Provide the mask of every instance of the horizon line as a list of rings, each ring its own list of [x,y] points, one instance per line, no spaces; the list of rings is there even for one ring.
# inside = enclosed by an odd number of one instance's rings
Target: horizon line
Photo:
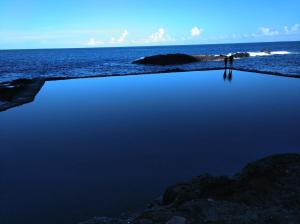
[[[138,46],[140,45],[130,46],[109,46],[89,47],[65,47],[67,48],[62,47],[44,48],[27,48],[13,49],[15,48],[9,49],[0,49],[0,51],[9,51],[28,50],[57,50],[76,49],[96,49],[119,48],[133,48],[152,47],[161,47],[180,46],[190,46],[209,45],[223,45],[230,44],[228,45],[241,44],[251,44],[268,43],[272,43],[291,42],[300,42],[300,40],[294,40],[290,41],[267,41],[247,42],[227,43],[217,43],[197,44],[176,44],[156,45],[146,45]]]

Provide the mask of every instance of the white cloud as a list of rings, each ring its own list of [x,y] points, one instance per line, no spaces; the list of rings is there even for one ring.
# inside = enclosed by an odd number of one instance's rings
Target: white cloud
[[[288,26],[284,26],[284,31],[285,33],[289,33],[289,27]]]
[[[195,26],[195,28],[194,26],[191,30],[191,36],[194,37],[200,36],[203,32],[203,29],[199,28]]]
[[[158,31],[150,35],[147,39],[148,42],[162,42],[166,41],[166,32],[164,28],[160,28]]]
[[[108,42],[111,44],[115,44],[116,42],[116,38],[115,37],[111,37],[110,41]]]
[[[95,39],[96,38],[92,38],[88,40],[86,44],[90,46],[93,46],[102,45],[105,43],[103,41]]]
[[[112,44],[120,44],[124,42],[125,42],[126,39],[129,34],[128,30],[124,30],[119,38],[111,37],[113,38],[111,38],[109,43]]]
[[[129,34],[128,30],[124,30],[120,37],[119,37],[118,41],[119,43],[123,43]]]
[[[266,27],[260,27],[259,30],[261,35],[268,36],[272,36],[279,35],[279,32],[276,30],[274,30],[270,28]]]
[[[299,24],[295,24],[295,25],[291,27],[291,31],[294,32],[298,32],[300,27],[300,25]]]
[[[299,33],[300,31],[300,26],[299,24],[295,24],[291,26],[285,26],[284,25],[283,30],[279,31],[268,27],[260,27],[258,32],[254,34],[252,34],[253,37],[266,36],[286,35]]]
[[[85,43],[86,45],[93,46],[103,45],[112,44],[112,45],[117,44],[121,44],[125,42],[127,37],[129,34],[128,30],[124,30],[121,34],[119,38],[113,37],[109,38],[111,39],[106,41],[99,40],[95,38],[91,38],[86,42]]]
[[[170,37],[166,32],[167,31],[163,28],[158,28],[160,29],[156,32],[151,34],[151,35],[144,39],[140,40],[136,40],[132,41],[132,43],[137,44],[148,44],[155,43],[166,42],[175,41],[175,38]]]
[[[300,25],[298,24],[294,24],[293,26],[289,27],[288,26],[284,26],[284,31],[287,35],[288,34],[298,33],[300,29]]]

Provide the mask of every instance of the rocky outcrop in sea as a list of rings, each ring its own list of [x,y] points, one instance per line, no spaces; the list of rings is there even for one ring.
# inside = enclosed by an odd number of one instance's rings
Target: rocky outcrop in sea
[[[139,59],[132,62],[133,64],[152,65],[158,65],[162,66],[167,65],[175,65],[186,64],[196,62],[220,61],[224,60],[227,56],[223,55],[198,55],[178,54],[159,54],[161,55],[157,55],[145,57]],[[250,57],[250,54],[246,52],[238,52],[231,55],[235,58],[239,58]]]

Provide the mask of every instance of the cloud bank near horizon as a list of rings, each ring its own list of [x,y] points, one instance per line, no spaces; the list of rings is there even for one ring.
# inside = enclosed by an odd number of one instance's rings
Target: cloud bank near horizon
[[[256,42],[261,39],[266,40],[276,37],[299,36],[300,32],[300,26],[298,22],[292,25],[286,25],[279,30],[269,27],[264,26],[258,27],[256,31],[252,33],[238,34],[225,34],[217,36],[209,36],[209,31],[204,33],[204,29],[198,26],[191,27],[189,34],[187,31],[184,36],[174,36],[170,34],[170,31],[163,27],[159,28],[145,37],[138,38],[134,35],[134,31],[130,32],[129,29],[123,29],[123,31],[94,29],[88,30],[73,30],[39,33],[30,33],[6,32],[0,31],[0,45],[2,42],[10,43],[31,42],[52,43],[56,43],[62,40],[69,44],[71,46],[81,47],[122,46],[166,45],[171,44],[188,44],[192,41],[194,43],[205,44],[206,42],[235,41],[243,42],[244,40]],[[87,39],[82,39],[83,35]]]

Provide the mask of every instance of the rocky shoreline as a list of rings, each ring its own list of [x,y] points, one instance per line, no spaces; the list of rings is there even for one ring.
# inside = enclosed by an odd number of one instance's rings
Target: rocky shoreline
[[[205,174],[186,182],[177,184],[168,188],[160,200],[150,203],[147,209],[140,213],[127,217],[114,218],[100,217],[96,217],[80,224],[123,224],[127,223],[138,224],[242,224],[295,224],[300,223],[300,154],[281,154],[267,157],[257,161],[249,163],[239,172],[233,176],[212,176]]]

